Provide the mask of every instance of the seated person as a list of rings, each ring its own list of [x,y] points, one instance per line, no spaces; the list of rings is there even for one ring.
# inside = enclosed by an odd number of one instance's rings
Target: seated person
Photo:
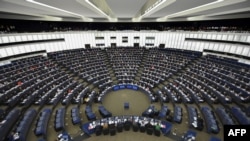
[[[158,122],[155,126],[155,130],[160,130],[161,128],[160,124]]]
[[[139,123],[141,127],[144,127],[146,124],[147,123],[143,120],[142,119]]]
[[[137,122],[133,120],[132,124],[136,126],[138,125],[138,122]]]
[[[105,122],[103,125],[103,129],[108,129],[108,124]]]
[[[146,127],[147,128],[152,128],[154,126],[149,122],[145,125]]]
[[[20,136],[19,138],[19,132],[16,132],[13,137],[14,137],[14,141],[15,141],[19,140]]]

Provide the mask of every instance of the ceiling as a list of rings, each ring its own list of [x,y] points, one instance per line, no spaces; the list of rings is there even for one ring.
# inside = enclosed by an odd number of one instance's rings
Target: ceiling
[[[0,0],[0,18],[13,19],[35,20],[54,21],[62,21],[85,22],[161,22],[184,21],[197,21],[208,20],[227,19],[246,18],[250,18],[250,0]]]

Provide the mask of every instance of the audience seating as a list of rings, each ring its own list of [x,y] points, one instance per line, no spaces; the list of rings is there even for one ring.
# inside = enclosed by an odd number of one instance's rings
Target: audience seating
[[[182,112],[182,108],[179,106],[175,106],[174,109],[174,119],[173,120],[177,123],[181,123],[182,121],[182,114],[183,116]]]
[[[195,141],[196,139],[197,133],[195,131],[189,130],[185,133],[185,134],[182,139],[182,141]]]
[[[19,140],[22,141],[27,141],[28,139],[26,138],[28,134],[28,132],[37,114],[37,111],[34,109],[30,109],[28,110],[27,110],[22,119],[18,125],[16,131],[18,134],[19,132]]]
[[[158,90],[160,91],[157,92],[158,96],[159,98],[160,96],[160,101],[162,104],[165,103],[169,102],[169,98],[165,91]]]
[[[8,135],[12,128],[14,126],[18,119],[21,113],[22,112],[18,109],[14,109],[9,113],[7,113],[9,114],[5,117],[4,122],[0,127],[0,141],[4,141],[6,140],[6,136]]]
[[[88,120],[96,120],[96,116],[94,112],[92,110],[91,106],[86,106],[85,110],[85,114],[86,114]]]
[[[150,105],[142,114],[142,116],[149,117],[154,117],[155,115],[155,111],[156,113],[154,105]]]
[[[210,141],[220,141],[222,140],[216,137],[212,136],[211,136],[209,140]]]
[[[79,124],[81,122],[81,118],[79,112],[79,108],[77,107],[73,107],[71,110],[71,114],[72,122],[74,125],[77,124]]]
[[[178,95],[180,94],[175,92],[177,91],[174,91],[172,87],[171,87],[169,83],[167,86],[163,87],[162,91],[167,94],[169,98],[170,98],[172,102],[177,103],[181,103],[182,100],[180,95]]]
[[[229,114],[230,113],[227,113],[225,108],[222,107],[218,107],[218,109],[217,107],[215,111],[216,113],[220,119],[223,125],[234,125],[235,124],[232,118]]]
[[[109,82],[112,82],[110,76],[108,72],[107,66],[104,60],[105,56],[103,51],[99,49],[90,49],[92,50],[86,49],[76,49],[67,51],[62,51],[51,53],[47,55],[61,65],[64,66],[73,73],[77,75],[81,78],[87,81],[92,83],[96,86],[101,86],[99,87],[104,88],[112,84]]]
[[[120,47],[118,48],[112,48],[106,49],[107,54],[110,59],[111,64],[115,72],[116,78],[118,79],[119,83],[133,83],[135,78],[135,74],[136,74],[139,68],[140,63],[142,59],[145,49],[141,48],[134,48],[124,47]]]
[[[159,110],[158,118],[160,118],[161,119],[166,117],[170,112],[167,106],[166,105],[162,105],[161,108],[160,112]]]
[[[65,126],[64,128],[65,124],[65,119],[64,121],[65,117],[65,108],[61,108],[57,110],[56,113],[55,118],[54,127],[56,131],[63,130],[64,130]]]
[[[189,123],[189,127],[192,128],[200,130],[204,129],[203,128],[203,120],[201,120],[197,112],[197,109],[195,107],[189,106],[187,107],[188,115]]]
[[[250,124],[250,120],[249,119],[243,111],[238,107],[232,107],[231,109],[232,115],[236,118],[239,123],[239,124],[244,125],[249,125]]]
[[[209,125],[205,127],[207,127],[207,132],[210,133],[219,133],[220,130],[216,119],[214,114],[212,110],[207,107],[203,106],[205,107],[201,107],[201,112],[203,113],[206,124],[207,125]]]
[[[36,125],[35,131],[35,135],[39,136],[43,135],[42,136],[46,137],[47,133],[47,129],[48,123],[52,110],[50,109],[45,109],[40,113],[39,118]]]
[[[32,104],[36,104],[41,108],[46,104],[52,105],[53,109],[60,102],[66,106],[71,102],[78,104],[82,102],[87,103],[85,111],[86,115],[89,120],[96,120],[96,116],[91,107],[94,98],[98,97],[98,101],[101,101],[102,96],[110,90],[129,89],[142,90],[148,94],[151,102],[155,102],[159,99],[163,105],[161,110],[159,111],[158,118],[162,118],[166,117],[168,109],[164,104],[170,100],[175,103],[180,103],[191,104],[195,102],[198,106],[201,103],[206,102],[210,105],[220,103],[223,107],[216,108],[215,112],[223,124],[232,125],[237,124],[233,121],[232,116],[236,119],[239,124],[250,124],[249,115],[250,90],[249,88],[250,78],[249,65],[243,64],[233,59],[211,55],[202,55],[196,52],[174,49],[164,49],[122,48],[109,48],[104,50],[98,49],[78,49],[48,53],[49,60],[46,56],[36,56],[13,61],[9,64],[4,66],[0,66],[0,104],[8,107],[4,110],[0,108],[0,115],[7,114],[0,117],[0,120],[5,120],[5,122],[0,128],[0,139],[4,140],[11,130],[19,132],[21,140],[26,140],[27,133],[32,122],[36,115],[36,111],[33,109],[21,112],[13,107],[18,105],[28,107]],[[208,132],[219,133],[219,128],[213,111],[207,107],[200,107],[206,123]],[[35,133],[38,136],[42,135],[46,137],[48,120],[52,111],[49,109],[44,109],[39,116],[36,126]],[[189,127],[201,130],[203,127],[203,121],[199,116],[197,110],[193,106],[188,106]],[[72,73],[99,88],[102,92],[98,96],[95,91],[89,92],[89,88],[85,87],[74,80],[72,76],[60,70],[60,66],[66,67]],[[64,121],[65,109],[61,108],[56,111],[54,128],[57,131],[64,129]],[[153,88],[179,72],[183,72],[180,75],[156,93],[150,92]],[[72,124],[79,124],[81,120],[78,107],[71,108]],[[173,116],[173,120],[179,124],[182,120],[182,111],[181,107],[175,105]],[[151,105],[147,110],[142,113],[143,116],[153,118],[158,111]],[[126,131],[133,127],[133,130],[138,131],[136,126],[132,125],[129,120],[129,125],[125,124],[120,124],[116,131],[121,132],[123,127]],[[113,116],[102,105],[98,110],[104,118]],[[106,62],[110,62],[111,66],[114,71],[115,77],[119,82],[115,86],[108,69],[109,63]],[[139,123],[138,129],[143,132],[147,132],[150,134],[160,135],[153,130],[153,133]],[[140,67],[142,71],[141,75],[137,75]],[[230,107],[226,105],[230,103],[237,105]],[[15,124],[18,126],[15,130],[12,129]],[[110,134],[115,135],[113,131],[109,130]],[[19,115],[22,119],[17,123]],[[23,117],[20,114],[25,113]]]
[[[103,118],[112,117],[112,113],[107,110],[104,106],[99,106],[98,108],[99,112]]]

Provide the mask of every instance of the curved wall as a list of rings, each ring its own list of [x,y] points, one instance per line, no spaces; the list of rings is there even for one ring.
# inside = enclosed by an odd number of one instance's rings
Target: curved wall
[[[107,47],[114,43],[118,46],[134,46],[134,42],[141,46],[151,47],[158,46],[161,44],[165,44],[165,47],[182,49],[199,51],[203,51],[203,49],[213,50],[222,52],[226,52],[250,57],[250,34],[248,33],[215,32],[196,32],[180,31],[176,32],[164,31],[79,31],[71,32],[58,32],[36,33],[27,33],[5,34],[0,35],[0,58],[13,55],[43,50],[50,52],[78,48],[84,48],[86,43],[93,47]],[[33,42],[29,43],[26,41],[41,40],[50,40],[53,39],[64,39],[64,40],[49,42],[39,42],[37,43]],[[218,42],[214,40],[219,40],[224,41],[222,42]],[[12,44],[17,41],[20,44]],[[26,42],[22,44],[21,42]],[[226,41],[231,41],[229,42],[225,42]]]

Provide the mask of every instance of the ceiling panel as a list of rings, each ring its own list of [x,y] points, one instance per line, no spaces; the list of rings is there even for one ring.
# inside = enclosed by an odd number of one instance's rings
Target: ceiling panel
[[[113,12],[116,16],[116,17],[121,18],[130,18],[134,17],[141,8],[147,1],[148,0],[106,0],[109,6]]]
[[[28,0],[0,0],[0,10],[1,14],[0,18],[21,19],[39,20],[64,21],[73,21],[80,22],[84,20],[78,17],[81,15],[92,19],[88,21],[99,22],[132,22],[132,18],[137,15],[143,6],[151,0],[99,0],[105,2],[112,11],[116,18],[117,16],[118,21],[114,20],[113,21],[104,16],[100,11],[98,12],[98,8],[87,6],[86,0],[34,0],[34,1],[49,5],[60,9],[68,11],[73,13],[69,13],[39,5],[32,3],[26,1]],[[193,13],[181,15],[167,19],[167,22],[176,21],[181,21],[208,20],[245,18],[250,16],[247,12],[250,11],[250,0],[245,0],[247,1],[236,4],[234,4],[227,6],[221,6],[221,7],[208,10],[200,9],[205,11]],[[151,22],[160,21],[159,18],[176,13],[199,6],[213,2],[218,0],[177,0],[173,3],[152,14],[143,18],[138,22]],[[206,17],[200,15],[209,15],[212,14],[217,14],[219,15]],[[99,10],[102,9],[102,3],[98,2]],[[195,18],[186,18],[192,16]],[[241,0],[234,0],[237,1],[239,2]],[[223,0],[226,1],[230,0]]]
[[[79,3],[75,0],[35,0],[38,2],[46,4],[52,6],[65,10],[76,13],[77,14],[84,15],[86,17],[101,17],[101,15],[96,13],[92,10],[86,7]]]
[[[49,15],[62,16],[60,15],[68,16],[58,12],[48,11],[46,9],[42,10],[42,8],[40,9],[33,5],[29,3],[24,1],[25,0],[14,0],[16,1],[12,0],[6,1],[1,0],[0,3],[0,11],[5,12],[20,14],[38,15]]]
[[[224,13],[224,12],[238,9],[242,9],[245,8],[250,7],[250,0],[240,3],[232,5],[221,7],[213,9],[200,12],[196,13],[195,13],[189,16],[205,15],[220,13]]]
[[[175,0],[177,1],[172,4],[160,10],[149,16],[148,17],[156,18],[159,17],[163,17],[167,15],[168,15],[182,11],[195,7],[206,4],[216,1],[218,0]]]

